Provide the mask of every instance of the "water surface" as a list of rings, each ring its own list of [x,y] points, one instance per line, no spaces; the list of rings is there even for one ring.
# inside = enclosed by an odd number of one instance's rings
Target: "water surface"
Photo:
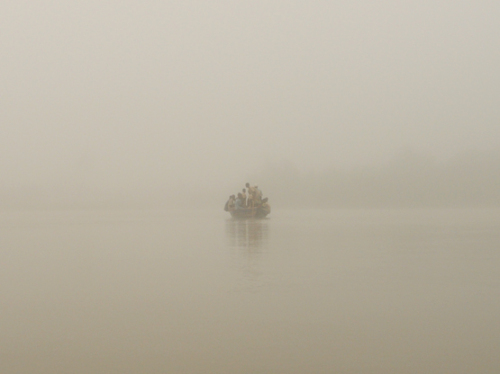
[[[276,210],[265,220],[231,220],[222,211],[96,211],[74,212],[0,212],[0,303],[0,373],[393,373],[499,373],[500,365],[500,210]]]

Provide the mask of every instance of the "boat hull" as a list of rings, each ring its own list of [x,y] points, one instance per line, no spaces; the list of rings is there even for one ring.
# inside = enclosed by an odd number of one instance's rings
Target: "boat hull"
[[[233,209],[229,210],[230,213],[232,217],[237,218],[265,218],[270,212],[270,210],[268,211],[260,207],[256,207],[258,208],[247,208]]]

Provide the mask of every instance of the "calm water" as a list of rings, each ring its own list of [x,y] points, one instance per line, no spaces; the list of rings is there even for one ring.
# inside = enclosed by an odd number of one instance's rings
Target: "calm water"
[[[0,213],[0,373],[120,373],[451,373],[500,373],[500,210],[391,210],[273,211],[269,219],[257,221],[232,221],[220,210],[208,211],[38,212]]]

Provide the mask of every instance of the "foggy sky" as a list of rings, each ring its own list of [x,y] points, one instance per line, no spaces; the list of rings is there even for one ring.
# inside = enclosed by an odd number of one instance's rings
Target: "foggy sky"
[[[0,3],[0,170],[4,190],[35,186],[90,194],[94,191],[139,191],[145,189],[205,189],[219,184],[244,183],[247,175],[255,175],[266,165],[287,160],[302,170],[322,170],[388,162],[403,149],[411,149],[445,161],[465,150],[494,150],[500,148],[500,2],[490,1],[260,1],[74,1],[6,1]]]

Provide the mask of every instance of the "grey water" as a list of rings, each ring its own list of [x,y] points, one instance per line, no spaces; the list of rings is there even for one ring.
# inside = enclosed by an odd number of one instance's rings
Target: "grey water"
[[[500,209],[376,210],[275,210],[266,220],[232,220],[221,210],[90,211],[56,212],[0,212],[0,373],[232,373],[500,373]]]

